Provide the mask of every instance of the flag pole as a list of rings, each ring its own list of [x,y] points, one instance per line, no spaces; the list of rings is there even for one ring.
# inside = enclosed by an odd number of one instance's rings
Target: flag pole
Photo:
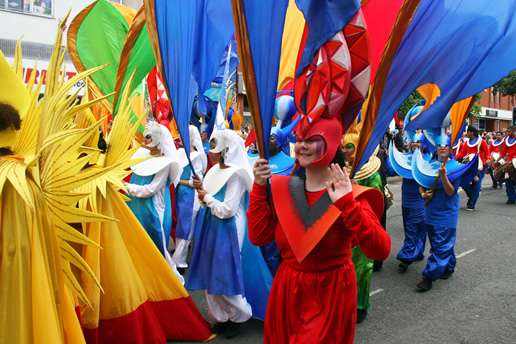
[[[243,72],[243,77],[253,125],[255,132],[257,146],[260,158],[264,158],[265,149],[263,140],[264,136],[260,110],[256,83],[256,79],[252,57],[246,18],[243,0],[231,0],[233,14],[237,37],[237,48]]]

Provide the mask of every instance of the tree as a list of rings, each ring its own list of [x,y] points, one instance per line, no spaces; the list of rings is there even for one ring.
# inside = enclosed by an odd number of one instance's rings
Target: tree
[[[407,98],[401,106],[398,111],[400,117],[404,117],[413,106],[419,101],[424,99],[422,95],[416,90]]]
[[[515,96],[516,94],[516,70],[515,70],[510,73],[510,74],[499,81],[495,84],[493,86],[493,94],[500,93],[504,96]]]

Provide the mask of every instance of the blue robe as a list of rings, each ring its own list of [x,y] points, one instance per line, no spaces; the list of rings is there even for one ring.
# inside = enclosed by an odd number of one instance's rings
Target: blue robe
[[[158,213],[155,207],[154,196],[147,198],[139,198],[126,194],[132,201],[126,202],[162,254],[165,256],[165,251],[168,247],[172,226],[172,217],[170,191],[169,192],[170,181],[167,181],[164,198],[165,206],[165,211],[163,217],[163,227],[162,227]],[[131,184],[142,185],[150,184],[154,177],[154,175],[146,176],[140,176],[134,173],[133,174],[130,181]]]
[[[178,185],[176,189],[175,200],[175,205],[177,222],[176,226],[175,237],[180,238],[185,240],[189,240],[189,235],[191,230],[195,192],[194,188],[182,185]],[[183,169],[183,171],[180,180],[189,180],[191,175],[191,167],[187,164]]]
[[[199,210],[194,231],[194,237],[192,255],[188,277],[185,286],[187,290],[206,290],[209,295],[242,295],[246,297],[253,310],[253,316],[264,320],[268,297],[272,282],[272,277],[262,257],[258,247],[253,246],[249,241],[247,234],[247,223],[242,248],[240,253],[235,217],[221,219],[212,214],[210,208],[206,206]],[[223,203],[227,185],[226,183],[213,197]],[[248,194],[246,191],[244,210],[247,210],[248,200]]]

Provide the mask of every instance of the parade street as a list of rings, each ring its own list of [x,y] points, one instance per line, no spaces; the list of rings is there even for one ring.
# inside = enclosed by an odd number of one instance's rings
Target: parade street
[[[382,271],[374,273],[371,283],[371,308],[365,321],[356,327],[355,344],[455,343],[466,344],[488,343],[505,344],[515,343],[516,333],[516,267],[516,206],[505,204],[507,197],[504,189],[491,189],[491,177],[485,176],[482,193],[476,208],[473,212],[466,211],[466,198],[464,192],[460,191],[461,202],[455,249],[457,264],[455,273],[449,280],[437,280],[430,291],[422,293],[415,286],[421,279],[421,274],[425,266],[429,248],[428,241],[425,260],[412,264],[406,272],[400,273],[396,256],[403,243],[403,229],[400,203],[401,191],[401,178],[392,178],[389,186],[395,198],[393,206],[388,210],[387,229],[392,239],[392,248],[390,256],[384,263]],[[242,333],[231,341],[220,335],[210,342],[263,343],[263,322],[253,319],[242,326]],[[208,318],[204,292],[191,292],[192,298],[205,318]]]

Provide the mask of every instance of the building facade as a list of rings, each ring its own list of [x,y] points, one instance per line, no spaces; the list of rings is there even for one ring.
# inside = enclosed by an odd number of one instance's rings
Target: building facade
[[[14,62],[15,49],[17,41],[22,38],[21,46],[23,59],[23,81],[26,82],[36,65],[38,79],[43,78],[42,92],[44,88],[46,72],[52,51],[58,25],[70,9],[70,15],[68,19],[68,25],[78,13],[93,2],[93,0],[0,0],[0,49],[9,62]],[[77,74],[77,73],[67,53],[65,59],[66,65],[65,82]],[[112,2],[120,3],[138,10],[142,5],[144,0],[113,0]],[[62,45],[66,46],[66,33],[65,29]]]
[[[514,96],[503,96],[500,94],[494,94],[492,88],[489,88],[485,90],[484,89],[482,99],[477,103],[482,106],[482,112],[479,118],[474,119],[470,119],[470,124],[474,125],[482,132],[505,131],[511,124],[513,116],[513,112],[516,106]]]

